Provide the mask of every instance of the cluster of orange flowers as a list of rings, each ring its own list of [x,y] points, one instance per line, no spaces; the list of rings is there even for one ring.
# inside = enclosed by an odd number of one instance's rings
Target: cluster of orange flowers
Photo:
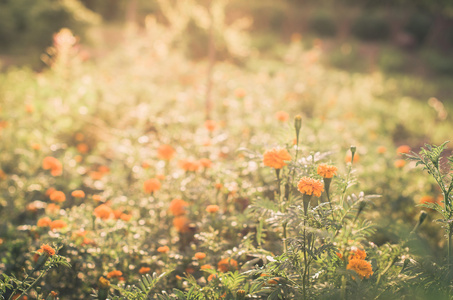
[[[171,202],[169,206],[169,209],[171,213],[174,217],[173,221],[173,225],[176,229],[177,231],[182,233],[189,232],[190,230],[189,226],[190,222],[190,220],[185,216],[187,212],[187,208],[189,205],[187,202],[181,199],[177,198],[176,198],[171,201]]]
[[[207,158],[202,158],[198,161],[194,160],[179,160],[178,164],[180,168],[187,172],[195,172],[201,169],[202,168],[207,169],[211,168],[213,164],[211,160]]]
[[[349,253],[347,269],[355,271],[362,279],[365,278],[369,278],[373,273],[371,263],[365,261],[366,256],[366,252],[364,250],[358,249],[354,249]],[[342,260],[342,255],[338,253],[337,254]]]
[[[42,168],[45,170],[50,170],[52,176],[60,176],[62,173],[63,168],[61,162],[57,159],[53,157],[49,156],[45,157],[42,164]]]
[[[61,229],[67,227],[67,223],[65,221],[61,220],[56,220],[52,221],[49,217],[42,217],[44,218],[40,218],[37,222],[37,226],[40,227],[50,227],[51,230]]]
[[[146,180],[143,185],[143,190],[144,188],[145,193],[152,194],[157,191],[161,188],[161,182],[156,178],[152,178],[147,180]]]
[[[157,150],[157,157],[162,160],[166,160],[168,161],[172,159],[175,153],[176,152],[172,146],[164,144],[164,145],[159,146]]]

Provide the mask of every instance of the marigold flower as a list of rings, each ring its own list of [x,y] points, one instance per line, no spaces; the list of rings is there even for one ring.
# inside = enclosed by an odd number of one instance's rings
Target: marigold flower
[[[406,165],[406,161],[402,159],[399,159],[394,162],[394,166],[397,168],[402,168]]]
[[[110,284],[110,281],[105,278],[101,276],[99,279],[99,286],[102,290],[103,289],[109,288]]]
[[[184,170],[186,171],[190,171],[194,172],[196,171],[200,168],[201,164],[198,162],[186,160],[180,160],[178,163],[179,167]]]
[[[223,184],[221,183],[216,183],[215,186],[216,189],[219,190],[223,188]]]
[[[35,150],[40,150],[41,149],[41,145],[37,143],[32,143],[31,146],[32,149]]]
[[[382,154],[386,153],[387,149],[385,146],[379,146],[377,149],[377,153]]]
[[[7,176],[6,175],[4,171],[0,169],[0,179],[2,180],[6,179]]]
[[[61,220],[56,220],[54,221],[50,224],[50,226],[51,230],[64,228],[68,226],[67,225],[65,221]]]
[[[203,265],[199,268],[202,270],[213,269],[213,266],[209,264],[204,264],[206,265]]]
[[[279,111],[277,112],[276,112],[275,116],[277,120],[281,122],[285,122],[288,121],[289,118],[289,114],[287,112],[283,111]]]
[[[52,214],[56,213],[60,210],[60,206],[54,203],[49,203],[46,208],[46,212]]]
[[[210,275],[209,275],[207,279],[208,281],[209,282],[218,277],[216,274],[212,274]]]
[[[155,178],[151,178],[151,179],[146,180],[143,185],[144,192],[150,194],[155,192],[159,190],[161,188],[161,184],[159,180]]]
[[[303,194],[310,195],[314,195],[318,197],[320,197],[324,189],[321,181],[312,178],[306,177],[302,177],[304,178],[301,178],[298,184],[298,190]]]
[[[198,252],[196,253],[195,253],[194,257],[199,260],[201,260],[205,258],[206,258],[206,254],[202,252]]]
[[[287,165],[284,161],[289,161],[292,159],[290,155],[286,149],[282,148],[274,148],[266,151],[263,156],[263,161],[265,166],[268,166],[276,169],[280,169]]]
[[[50,197],[51,194],[55,191],[56,191],[56,189],[52,187],[50,188],[48,188],[45,193],[46,196],[49,197]]]
[[[364,260],[366,257],[366,253],[365,251],[361,249],[355,248],[356,249],[352,249],[349,255],[348,260],[356,259],[360,259]]]
[[[142,165],[141,165],[143,169],[149,169],[151,166],[152,165],[148,162],[142,162]]]
[[[54,176],[58,176],[62,174],[62,165],[59,160],[53,157],[49,156],[47,157],[45,157],[42,164],[43,169],[47,170],[51,170],[51,175]]]
[[[77,151],[82,154],[84,154],[88,153],[89,149],[88,145],[84,143],[79,143],[77,146]]]
[[[102,165],[100,166],[99,166],[97,170],[99,170],[97,171],[103,174],[106,174],[110,172],[110,168],[108,166]]]
[[[235,96],[240,99],[244,98],[246,95],[246,91],[243,89],[241,88],[239,88],[235,90]]]
[[[128,222],[132,217],[132,215],[131,214],[127,214],[123,213],[120,215],[120,219],[126,222]]]
[[[121,277],[123,273],[121,271],[117,270],[114,270],[112,271],[107,274],[107,277],[108,279],[113,278],[117,278]]]
[[[39,227],[50,227],[50,226],[52,222],[50,218],[48,217],[43,217],[38,220],[37,225]]]
[[[173,219],[173,225],[179,233],[186,233],[190,231],[189,224],[190,224],[190,220],[187,217],[183,216],[178,216]]]
[[[360,259],[351,259],[353,260],[349,260],[347,267],[348,270],[354,270],[362,279],[364,278],[368,278],[373,274],[372,267],[370,263],[364,260]]]
[[[186,214],[186,209],[189,205],[187,202],[181,199],[176,198],[172,200],[169,206],[169,209],[171,213],[175,216],[178,216]]]
[[[232,269],[237,270],[238,266],[238,265],[237,261],[231,258],[224,258],[218,262],[218,271],[222,272],[226,272],[231,270]]]
[[[317,170],[317,174],[323,177],[324,178],[331,178],[335,175],[336,175],[337,170],[338,170],[336,166],[324,164],[319,164]]]
[[[101,205],[95,208],[94,211],[94,215],[99,218],[104,219],[108,219],[113,216],[113,211],[110,207],[105,204],[101,204]]]
[[[213,163],[212,162],[210,159],[207,158],[203,158],[199,160],[199,164],[203,167],[206,168],[211,168]]]
[[[169,145],[164,144],[164,145],[159,146],[157,150],[157,157],[162,160],[166,160],[168,161],[172,159],[175,153],[175,151],[173,147]]]
[[[434,197],[427,195],[420,197],[420,204],[429,204],[438,203],[437,199],[434,198]]]
[[[157,250],[159,253],[168,253],[170,249],[169,248],[168,246],[160,246],[162,247],[158,247]]]
[[[61,191],[55,191],[50,194],[50,200],[54,201],[55,202],[63,202],[67,199],[66,198],[65,194]]]
[[[219,206],[217,205],[208,205],[206,209],[207,212],[210,213],[215,213],[219,211]]]
[[[54,291],[51,291],[50,294],[52,297],[57,297],[58,295],[58,293]]]
[[[205,127],[208,131],[213,132],[217,127],[217,123],[215,121],[211,120],[206,120],[204,125]]]
[[[76,190],[71,193],[72,197],[77,198],[84,198],[85,196],[85,195],[84,191],[80,190]]]
[[[141,267],[139,270],[139,274],[145,274],[150,272],[151,270],[151,268],[147,267]]]
[[[46,244],[43,244],[40,249],[41,249],[46,255],[51,256],[55,255],[55,250],[50,246]]]
[[[98,202],[102,200],[102,197],[99,195],[92,195],[92,199]]]
[[[165,180],[165,178],[166,178],[164,174],[157,174],[156,177],[158,180]]]
[[[91,171],[90,170],[89,175],[91,178],[91,179],[96,180],[101,180],[104,176],[104,174],[100,172],[96,171]]]
[[[15,300],[19,298],[22,294],[17,294],[13,296],[12,300]],[[22,295],[21,300],[28,300],[28,296],[23,296]]]
[[[403,154],[407,154],[411,151],[411,147],[407,145],[403,145],[399,146],[396,150],[397,154],[399,155]]]

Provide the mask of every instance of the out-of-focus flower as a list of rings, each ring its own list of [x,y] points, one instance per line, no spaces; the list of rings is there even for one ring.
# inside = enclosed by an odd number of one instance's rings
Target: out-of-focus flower
[[[287,165],[284,161],[289,161],[292,159],[290,155],[286,149],[282,148],[274,148],[266,151],[263,156],[263,161],[265,166],[268,166],[276,169],[280,169]]]
[[[198,252],[196,253],[195,253],[194,257],[199,260],[201,260],[205,258],[206,258],[206,254],[202,252]]]
[[[218,262],[218,271],[223,272],[227,272],[231,270],[237,270],[238,266],[238,265],[237,261],[231,258],[224,258]]]
[[[182,215],[183,216],[178,216],[173,219],[173,225],[178,232],[182,233],[186,233],[190,231],[190,226],[189,228],[190,221],[188,218]]]
[[[377,148],[377,152],[380,154],[382,154],[386,153],[387,149],[385,146],[380,146]]]
[[[172,159],[175,153],[175,151],[173,147],[169,145],[164,144],[164,145],[159,146],[157,150],[157,157],[162,160],[166,160],[168,161]]]
[[[109,279],[112,278],[118,278],[122,276],[124,274],[120,271],[118,270],[114,270],[110,272],[109,272],[106,277]]]
[[[58,176],[62,174],[62,165],[59,160],[53,157],[49,156],[48,156],[44,158],[42,165],[43,169],[52,171],[51,172],[51,175],[54,176]]]
[[[156,178],[153,178],[146,180],[143,185],[144,192],[150,194],[155,192],[159,190],[161,188],[161,184],[159,180]]]
[[[276,112],[275,116],[278,121],[283,122],[287,122],[289,119],[289,114],[287,112],[283,111],[280,111]]]
[[[411,147],[407,145],[403,145],[399,146],[396,150],[396,151],[398,155],[407,154],[411,151]]]
[[[160,253],[168,253],[169,251],[170,250],[168,246],[161,246],[157,248],[157,251]]]
[[[205,124],[205,127],[208,131],[213,132],[217,127],[217,123],[215,121],[211,120],[206,120],[204,126]]]
[[[351,259],[353,260],[349,260],[347,267],[348,270],[354,270],[362,279],[364,278],[368,278],[373,274],[372,267],[370,263],[364,260],[360,259]]]
[[[67,227],[67,225],[65,221],[61,220],[54,220],[50,225],[51,230],[57,229],[61,229]]]
[[[50,246],[46,244],[43,244],[40,249],[48,256],[52,256],[55,255],[55,250]]]
[[[80,190],[76,190],[71,193],[72,197],[77,198],[84,198],[85,196],[85,195],[84,191]]]
[[[169,209],[171,213],[175,216],[178,216],[186,214],[186,210],[189,205],[187,202],[181,199],[177,198],[176,198],[172,200],[169,206]]]
[[[211,168],[213,163],[212,162],[210,159],[206,158],[203,158],[199,160],[199,163],[202,167],[208,169],[206,168]]]
[[[50,227],[50,226],[52,222],[50,218],[48,217],[43,217],[38,220],[37,225],[39,227]]]
[[[105,220],[111,218],[113,215],[113,211],[110,207],[105,204],[101,204],[101,205],[95,208],[94,211],[94,215],[99,218]]]
[[[65,194],[61,191],[55,191],[51,193],[49,198],[50,198],[51,201],[58,202],[60,203],[65,201],[66,199],[66,198]]]
[[[219,206],[217,205],[209,205],[206,207],[206,211],[209,213],[217,213],[219,210]]]
[[[394,162],[394,166],[397,168],[402,168],[406,165],[406,161],[402,159],[399,159]]]
[[[151,268],[147,267],[141,267],[139,270],[139,274],[146,274],[150,272],[151,270]]]

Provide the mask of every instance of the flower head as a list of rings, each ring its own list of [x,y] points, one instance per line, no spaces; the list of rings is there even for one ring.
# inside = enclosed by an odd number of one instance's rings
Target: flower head
[[[110,272],[107,275],[107,277],[108,279],[113,278],[117,278],[122,276],[122,272],[118,270],[114,270]]]
[[[205,123],[205,127],[208,131],[212,132],[213,131],[217,128],[217,125],[215,121],[211,120],[206,120]]]
[[[176,198],[172,200],[169,207],[170,212],[175,216],[178,216],[186,214],[186,209],[189,205],[187,202],[181,199]]]
[[[159,253],[168,253],[170,249],[169,248],[168,246],[160,246],[162,247],[158,247],[157,250]]]
[[[399,159],[394,162],[394,166],[397,168],[402,168],[406,165],[406,161],[403,159]]]
[[[306,177],[302,177],[304,178],[301,178],[298,184],[298,190],[303,194],[310,195],[314,195],[318,197],[320,197],[324,189],[321,181],[312,178]]]
[[[38,220],[37,225],[39,227],[48,227],[50,226],[52,222],[50,218],[48,217],[43,217]]]
[[[42,164],[43,169],[52,171],[51,172],[51,175],[54,176],[58,176],[62,174],[62,165],[59,160],[53,157],[49,156],[47,157],[45,157]]]
[[[102,204],[100,205],[94,209],[94,215],[99,218],[104,219],[109,219],[112,215],[113,217],[113,211],[110,207],[105,204]]]
[[[49,198],[50,198],[51,201],[58,202],[63,202],[67,199],[66,198],[65,194],[61,191],[55,191],[51,193]]]
[[[202,252],[198,252],[196,253],[195,253],[194,257],[199,260],[201,260],[205,258],[206,258],[206,254]]]
[[[61,220],[54,220],[56,221],[52,221],[52,223],[50,225],[51,230],[64,228],[68,226],[67,225],[65,221]]]
[[[146,180],[143,185],[143,188],[146,193],[153,193],[157,191],[161,188],[161,184],[159,180],[156,178],[152,178],[147,180]]]
[[[317,174],[323,177],[324,178],[331,178],[335,175],[336,175],[337,170],[338,170],[336,166],[324,164],[319,164],[317,170]]]
[[[110,281],[105,278],[101,276],[99,279],[99,287],[103,289],[109,288],[110,285]]]
[[[219,211],[219,206],[217,205],[209,205],[206,207],[206,211],[209,213],[215,213]]]
[[[232,269],[237,270],[238,266],[238,265],[237,261],[231,258],[224,258],[218,262],[218,270],[221,272],[226,272],[231,270]]]
[[[173,157],[175,153],[175,151],[173,147],[169,145],[164,144],[164,145],[159,146],[157,150],[157,157],[162,160],[171,160]]]
[[[208,169],[206,168],[211,168],[213,163],[212,162],[210,159],[206,158],[201,158],[199,161],[199,163],[202,167]]]
[[[263,161],[265,166],[268,166],[276,169],[280,169],[287,165],[284,161],[289,161],[292,159],[290,155],[286,149],[282,148],[274,148],[266,151],[263,156]]]
[[[150,272],[151,270],[151,268],[147,267],[141,267],[139,270],[139,274],[145,274]]]
[[[356,259],[360,259],[364,260],[366,257],[366,253],[365,251],[361,249],[355,248],[356,249],[352,249],[349,255],[348,260]]]
[[[189,228],[190,221],[187,217],[183,216],[178,216],[173,219],[173,225],[176,229],[177,231],[181,233],[185,233],[190,232],[190,226]]]
[[[402,145],[398,147],[396,151],[398,155],[404,154],[408,154],[411,150],[411,147],[407,145]]]
[[[347,267],[348,270],[354,270],[362,279],[364,278],[368,278],[373,274],[372,267],[370,263],[362,259],[351,259],[348,264]]]
[[[80,190],[76,190],[72,192],[71,195],[72,197],[77,198],[84,198],[85,196],[85,195],[84,191]]]
[[[46,244],[43,244],[40,249],[44,253],[48,256],[52,256],[55,255],[55,250],[50,246]]]
[[[281,122],[284,122],[288,121],[289,117],[289,114],[287,112],[283,111],[279,111],[275,113],[275,116],[277,120]]]

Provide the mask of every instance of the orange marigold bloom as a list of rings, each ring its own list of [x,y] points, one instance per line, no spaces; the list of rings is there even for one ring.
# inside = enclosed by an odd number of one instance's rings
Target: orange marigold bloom
[[[0,169],[0,179],[4,180],[4,178],[5,180],[7,176],[6,175],[4,171]]]
[[[173,157],[175,153],[175,151],[173,147],[169,145],[164,144],[164,145],[159,146],[157,150],[157,157],[162,160],[171,160]]]
[[[113,211],[110,207],[105,204],[101,204],[101,205],[95,208],[94,211],[94,215],[99,218],[104,219],[108,219],[113,216]]]
[[[175,216],[178,216],[186,214],[186,209],[189,205],[187,202],[181,199],[176,198],[172,200],[169,206],[169,209],[171,213]]]
[[[324,178],[331,178],[335,175],[336,175],[337,170],[338,170],[336,166],[324,164],[319,164],[317,170],[317,174],[323,177]]]
[[[217,205],[208,205],[206,209],[207,212],[210,213],[215,213],[219,211],[219,206]]]
[[[364,250],[356,248],[357,249],[352,249],[349,255],[348,260],[356,259],[360,259],[364,260],[366,257],[366,252]]]
[[[160,246],[162,247],[158,247],[157,250],[159,253],[168,253],[170,249],[169,248],[168,246]]]
[[[22,294],[17,294],[13,296],[12,300],[15,300],[19,298]],[[21,300],[28,300],[28,297],[26,296],[22,296]]]
[[[114,271],[109,272],[106,277],[109,279],[112,278],[116,278],[121,277],[123,273],[121,271],[117,270],[112,270]]]
[[[404,154],[408,154],[411,150],[411,147],[407,145],[402,145],[398,147],[396,151],[398,155]]]
[[[51,230],[65,228],[67,225],[65,221],[61,220],[57,220],[53,221],[50,225]]]
[[[101,172],[95,171],[91,171],[90,170],[89,175],[91,178],[91,179],[96,180],[101,180],[103,178],[104,174]]]
[[[280,122],[284,122],[288,121],[289,117],[289,114],[287,112],[283,111],[277,111],[275,115],[276,119],[280,121]]]
[[[45,157],[42,164],[43,169],[47,170],[51,170],[51,175],[54,176],[58,176],[62,174],[62,165],[59,160],[53,157],[49,156],[47,157]]]
[[[48,188],[45,193],[46,196],[49,197],[50,197],[51,194],[55,191],[56,191],[56,189],[52,187],[50,188]]]
[[[131,214],[127,214],[123,213],[120,215],[120,219],[126,222],[128,222],[132,217],[132,215]]]
[[[190,171],[194,172],[198,170],[200,167],[201,166],[199,162],[197,162],[186,160],[180,160],[178,163],[179,167],[184,170],[186,171]]]
[[[76,190],[71,193],[72,197],[79,198],[84,198],[85,196],[85,195],[84,191],[80,190]]]
[[[209,264],[204,264],[206,265],[203,265],[199,268],[202,270],[213,269],[213,266]]]
[[[210,159],[206,158],[203,158],[199,160],[200,165],[205,168],[211,168],[213,163],[212,162]]]
[[[109,281],[105,278],[101,276],[99,279],[99,287],[105,289],[109,287],[110,285],[110,281]]]
[[[387,150],[388,149],[384,146],[380,146],[377,148],[377,152],[380,154],[384,154]]]
[[[143,185],[143,190],[144,188],[145,193],[149,193],[149,194],[153,193],[157,191],[161,188],[161,184],[159,180],[156,178],[153,178],[146,180]]]
[[[37,225],[39,227],[50,227],[50,226],[52,222],[50,218],[48,217],[43,217],[38,220]]]
[[[186,233],[190,231],[189,224],[190,224],[190,220],[187,217],[183,216],[178,216],[173,219],[173,225],[179,233]]]
[[[224,258],[218,262],[218,271],[222,272],[226,272],[231,270],[232,269],[237,270],[238,266],[238,265],[237,261],[231,258]]]
[[[77,146],[77,151],[82,154],[84,154],[88,153],[89,149],[88,145],[84,143],[79,143]]]
[[[141,267],[139,270],[139,274],[145,274],[150,272],[151,270],[151,268],[147,267]]]
[[[209,275],[207,279],[208,281],[209,282],[218,277],[216,274],[212,274],[210,275]]]
[[[205,127],[208,131],[213,132],[217,127],[217,123],[215,121],[211,120],[206,120],[204,125]]]
[[[102,200],[102,197],[99,195],[92,195],[92,199],[99,202],[100,201]]]
[[[290,155],[286,149],[282,148],[274,148],[266,151],[263,156],[263,161],[265,166],[268,166],[276,169],[280,169],[287,165],[284,161],[289,161],[292,159]]]
[[[44,252],[42,253],[48,254],[46,255],[51,256],[55,255],[55,250],[50,246],[46,244],[43,244],[40,249]]]
[[[298,184],[298,189],[302,194],[313,195],[320,197],[324,189],[321,181],[312,178],[306,177],[302,177],[304,178],[301,178]]]
[[[60,206],[54,203],[49,203],[46,208],[46,212],[51,214],[56,213],[60,210]]]
[[[97,170],[99,170],[97,171],[103,174],[106,174],[110,172],[110,168],[108,166],[102,165],[100,166],[99,166]]]
[[[243,89],[241,88],[239,88],[235,90],[235,96],[240,99],[244,98],[246,95],[246,91]]]
[[[353,260],[349,260],[347,267],[348,270],[354,270],[362,279],[364,278],[368,278],[373,274],[372,267],[370,263],[364,260],[360,259],[351,259]]]
[[[397,168],[402,168],[406,165],[406,161],[402,159],[399,159],[394,162],[394,166]]]
[[[156,177],[158,180],[165,180],[165,178],[166,178],[164,174],[157,174]]]
[[[50,194],[50,200],[54,201],[55,202],[63,202],[67,199],[66,198],[65,194],[61,191],[55,191]]]
[[[121,215],[123,212],[122,210],[118,209],[116,210],[112,210],[114,218],[117,219],[119,219]]]
[[[142,162],[142,168],[147,169],[151,167],[151,164],[148,162]]]
[[[215,186],[216,189],[219,190],[223,188],[223,184],[221,183],[216,183]]]
[[[201,260],[205,258],[206,258],[206,254],[202,252],[198,252],[196,253],[195,253],[194,257],[199,260]]]
[[[32,149],[35,150],[40,150],[41,149],[41,145],[37,143],[32,143],[31,146]]]

